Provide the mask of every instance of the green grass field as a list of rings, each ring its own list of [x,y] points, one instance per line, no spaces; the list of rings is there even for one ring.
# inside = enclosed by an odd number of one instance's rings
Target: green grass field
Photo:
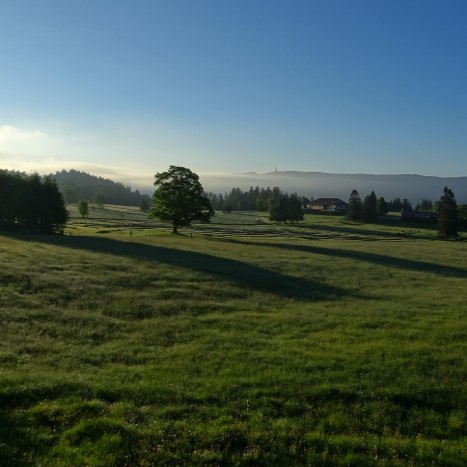
[[[0,302],[0,465],[94,466],[175,465],[459,465],[467,465],[467,361],[467,241],[439,241],[434,230],[403,226],[393,220],[374,225],[349,223],[337,216],[308,216],[302,225],[269,225],[266,214],[238,213],[216,215],[211,225],[197,225],[177,236],[170,234],[170,226],[159,226],[135,209],[108,206],[91,210],[89,219],[79,219],[75,207],[65,236],[1,235]]]

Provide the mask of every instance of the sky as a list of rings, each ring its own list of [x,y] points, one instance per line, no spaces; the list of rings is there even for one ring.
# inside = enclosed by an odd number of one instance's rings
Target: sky
[[[414,173],[439,176],[467,176],[467,2],[463,0],[83,0],[0,0],[0,168],[45,173],[72,168],[138,184],[151,184],[155,173],[179,164],[201,174],[220,174],[282,170],[382,174]]]

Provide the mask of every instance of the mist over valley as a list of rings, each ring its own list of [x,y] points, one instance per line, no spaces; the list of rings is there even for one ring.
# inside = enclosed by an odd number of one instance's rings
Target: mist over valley
[[[467,203],[467,176],[461,177],[440,177],[411,174],[387,175],[359,174],[336,174],[320,172],[285,171],[276,171],[262,174],[251,172],[240,174],[200,174],[200,179],[206,192],[223,193],[234,187],[238,187],[243,190],[247,190],[250,186],[271,187],[278,186],[284,191],[315,198],[322,197],[336,197],[346,200],[353,189],[357,189],[360,195],[364,196],[374,190],[378,196],[382,196],[386,199],[391,199],[397,197],[406,198],[413,202],[419,202],[422,198],[436,200],[441,196],[443,188],[447,186],[453,191],[459,203]]]

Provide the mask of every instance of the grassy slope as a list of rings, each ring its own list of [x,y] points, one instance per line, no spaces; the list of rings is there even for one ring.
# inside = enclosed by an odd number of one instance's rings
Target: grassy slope
[[[304,226],[280,227],[257,223],[255,214],[220,215],[211,227],[195,226],[193,237],[168,235],[165,229],[138,228],[142,214],[110,207],[83,221],[75,218],[68,232],[74,234],[61,237],[1,236],[0,305],[1,320],[0,337],[0,464],[94,465],[177,464],[391,465],[422,464],[462,465],[466,455],[465,383],[467,243],[440,242],[430,230],[402,229],[396,224],[372,226],[349,224],[339,218],[312,216]]]

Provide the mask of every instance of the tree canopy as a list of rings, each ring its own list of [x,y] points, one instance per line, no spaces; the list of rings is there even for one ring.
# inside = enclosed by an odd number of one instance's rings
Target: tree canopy
[[[198,176],[188,168],[176,166],[170,166],[168,171],[156,174],[154,184],[156,189],[153,195],[153,206],[150,212],[150,216],[165,222],[170,222],[173,227],[173,233],[178,233],[178,228],[191,225],[193,221],[205,222],[209,222],[214,212],[207,197],[203,196],[203,189]]]

